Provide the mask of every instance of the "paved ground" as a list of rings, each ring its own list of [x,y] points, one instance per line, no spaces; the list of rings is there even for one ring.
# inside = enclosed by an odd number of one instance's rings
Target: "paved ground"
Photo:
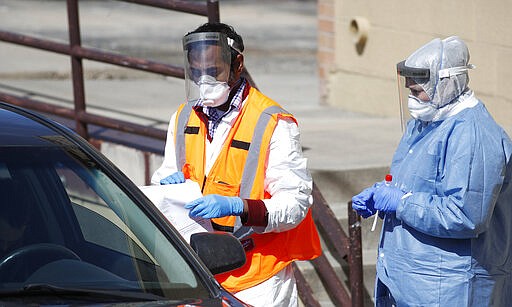
[[[367,181],[373,180],[364,169],[376,169],[380,171],[388,165],[400,135],[398,118],[380,118],[351,113],[321,105],[318,98],[318,81],[316,67],[316,1],[308,0],[248,1],[235,1],[221,0],[220,5],[222,21],[233,25],[244,38],[246,66],[260,90],[294,113],[299,121],[305,153],[309,160],[309,164],[328,202],[339,206],[335,211],[346,212],[344,205],[353,193]],[[180,14],[118,1],[80,1],[82,43],[87,46],[137,56],[176,65],[182,65],[181,36],[205,21],[204,17]],[[142,72],[135,72],[114,66],[84,61],[86,96],[89,111],[166,129],[168,118],[184,98],[183,81]],[[70,106],[72,102],[69,59],[63,56],[0,42],[0,90]],[[67,22],[65,0],[1,0],[0,5],[0,30],[12,31],[67,42]],[[365,279],[368,289],[372,289],[373,267],[370,260]],[[365,238],[364,245],[375,245],[375,235]],[[364,229],[369,228],[365,220]]]

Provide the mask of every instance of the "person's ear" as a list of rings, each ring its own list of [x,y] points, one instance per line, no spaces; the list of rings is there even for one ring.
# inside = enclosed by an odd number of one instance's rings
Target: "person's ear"
[[[238,76],[242,73],[244,66],[244,58],[242,54],[238,54],[235,59],[233,67],[233,69],[236,75]]]
[[[244,65],[243,63],[244,59],[242,54],[238,54],[234,60],[231,64],[231,71],[229,79],[228,84],[231,88],[241,77],[242,73],[244,69]]]

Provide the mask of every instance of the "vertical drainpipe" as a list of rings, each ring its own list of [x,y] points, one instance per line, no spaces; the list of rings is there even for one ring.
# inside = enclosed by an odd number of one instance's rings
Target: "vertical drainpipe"
[[[82,58],[76,55],[81,47],[80,28],[79,19],[78,0],[67,0],[68,22],[69,42],[70,50],[71,68],[73,88],[76,132],[83,137],[88,140],[89,138],[87,127],[87,124],[80,119],[80,115],[84,113],[86,109],[85,96],[83,72]]]

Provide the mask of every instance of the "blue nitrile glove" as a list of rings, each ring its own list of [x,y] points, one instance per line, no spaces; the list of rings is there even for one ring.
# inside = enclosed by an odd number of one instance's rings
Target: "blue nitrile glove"
[[[190,209],[189,216],[193,217],[214,218],[229,216],[235,215],[236,216],[242,215],[244,209],[244,205],[243,200],[239,197],[233,197],[223,196],[215,194],[210,194],[195,200],[186,204],[184,208],[186,209]]]
[[[384,181],[378,181],[380,182],[376,182],[373,186],[375,188],[382,187],[380,186],[386,185],[386,182]]]
[[[184,183],[185,181],[184,173],[180,171],[178,171],[170,175],[165,178],[161,179],[160,182],[161,185],[172,184]]]
[[[357,211],[357,213],[363,217],[363,218],[367,218],[371,216],[376,213],[374,206],[373,195],[376,187],[371,187],[364,190],[360,193],[352,197],[352,208]]]
[[[405,193],[398,188],[394,186],[383,185],[378,188],[376,188],[373,195],[374,203],[374,208],[380,212],[395,212],[397,207]]]

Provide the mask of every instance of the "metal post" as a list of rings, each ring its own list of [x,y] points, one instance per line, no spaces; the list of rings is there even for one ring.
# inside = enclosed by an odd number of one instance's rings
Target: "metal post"
[[[80,115],[85,112],[86,108],[85,98],[84,81],[82,62],[82,59],[78,56],[74,55],[74,51],[81,48],[80,28],[79,21],[78,0],[67,0],[68,21],[69,41],[72,79],[75,110],[76,126],[76,132],[86,139],[89,139],[87,125],[79,119]]]
[[[207,12],[208,22],[220,22],[220,18],[219,1],[217,0],[207,0]]]
[[[145,151],[144,153],[143,151],[144,163],[144,167],[145,181],[145,185],[149,185],[151,184],[151,180],[150,163],[150,153]]]
[[[350,306],[351,298],[337,274],[333,267],[329,262],[326,255],[323,254],[318,257],[310,261],[311,262],[324,285],[326,291],[330,298],[336,306]]]
[[[364,287],[363,280],[362,255],[361,230],[361,225],[360,218],[352,208],[351,201],[348,204],[349,235],[349,245],[350,251],[348,255],[349,270],[350,288],[352,302],[352,306],[357,307],[364,307],[363,289]]]
[[[313,291],[302,273],[295,262],[291,264],[292,266],[296,280],[298,293],[301,300],[304,305],[310,307],[322,307],[316,299],[315,299]]]

